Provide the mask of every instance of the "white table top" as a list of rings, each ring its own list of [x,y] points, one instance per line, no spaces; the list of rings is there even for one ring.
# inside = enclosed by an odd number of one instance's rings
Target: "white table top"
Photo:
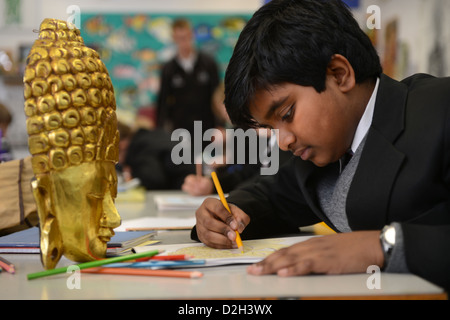
[[[169,299],[225,299],[272,298],[283,299],[288,298],[355,297],[372,298],[398,296],[402,297],[411,296],[445,297],[442,289],[416,276],[407,274],[380,274],[380,289],[369,289],[367,283],[372,274],[365,274],[330,276],[313,276],[282,278],[275,275],[257,277],[246,274],[246,266],[229,266],[202,268],[203,277],[196,279],[111,275],[87,274],[81,273],[79,280],[80,288],[70,289],[71,274],[62,274],[27,281],[27,274],[43,270],[38,254],[3,254],[2,256],[16,265],[16,274],[0,273],[0,299]],[[117,206],[121,216],[132,219],[148,215],[172,214],[186,217],[194,212],[158,213],[151,201],[151,196],[149,193],[145,204],[118,202]],[[162,233],[157,236],[164,244],[190,243],[189,231],[171,231]],[[63,257],[57,267],[74,264]]]

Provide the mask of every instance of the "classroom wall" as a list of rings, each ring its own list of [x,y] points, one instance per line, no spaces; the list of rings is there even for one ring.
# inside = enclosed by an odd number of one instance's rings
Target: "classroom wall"
[[[82,12],[102,12],[109,13],[113,12],[122,13],[130,12],[134,13],[145,12],[150,13],[154,12],[161,13],[206,13],[229,12],[233,13],[246,12],[254,12],[263,2],[263,0],[175,0],[56,0],[17,0],[21,2],[20,8],[22,19],[20,26],[14,25],[4,25],[5,0],[0,0],[0,47],[10,47],[16,52],[18,45],[22,43],[33,42],[37,35],[31,31],[34,29],[39,29],[40,22],[45,18],[53,18],[65,20],[69,17],[72,11],[67,12],[70,7],[74,5],[78,6]]]
[[[20,55],[19,46],[31,44],[36,40],[37,34],[32,30],[38,30],[42,20],[47,17],[67,20],[73,11],[66,12],[70,6],[77,5],[82,13],[164,13],[171,14],[204,13],[230,13],[234,14],[243,13],[250,14],[260,7],[264,0],[147,0],[27,0],[21,0],[20,13],[23,20],[18,24],[7,24],[4,18],[5,6],[5,0],[0,0],[0,51],[6,49],[16,58]],[[25,128],[25,117],[23,113],[23,97],[22,86],[15,84],[10,84],[10,79],[6,79],[0,75],[0,98],[11,110],[14,115],[13,123],[10,128],[8,134],[11,143],[14,147],[16,157],[21,157],[28,154],[27,145],[27,134]],[[20,78],[12,81],[21,82]]]
[[[438,76],[450,76],[450,1],[446,0],[361,0],[360,7],[356,13],[362,26],[364,26],[367,20],[366,10],[371,5],[378,5],[381,10],[381,29],[377,30],[377,42],[376,46],[387,71],[395,79],[402,79],[415,73],[428,73]],[[386,37],[393,36],[389,47]],[[396,26],[396,31],[393,31],[393,26]],[[396,65],[392,68],[392,63]]]
[[[380,6],[381,28],[376,30],[371,30],[374,41],[383,62],[386,66],[385,71],[395,78],[400,79],[418,72],[430,73],[439,76],[450,76],[450,1],[446,0],[359,0],[359,7],[354,9],[354,13],[361,26],[365,27],[367,20],[367,8],[371,5]],[[41,21],[47,17],[62,19],[68,19],[67,7],[76,4],[82,12],[107,12],[173,13],[237,13],[241,12],[250,13],[260,7],[264,0],[77,0],[21,0],[20,10],[22,21],[18,24],[6,24],[4,18],[5,0],[0,0],[0,50],[7,50],[16,58],[19,53],[18,47],[22,44],[33,43],[37,35],[32,29],[38,29]],[[10,84],[10,81],[0,74],[0,100],[9,106],[15,116],[14,121],[9,133],[11,141],[16,148],[18,157],[26,153],[27,136],[25,129],[25,119],[23,113],[23,95],[20,80],[15,84]],[[392,41],[385,41],[388,37]]]

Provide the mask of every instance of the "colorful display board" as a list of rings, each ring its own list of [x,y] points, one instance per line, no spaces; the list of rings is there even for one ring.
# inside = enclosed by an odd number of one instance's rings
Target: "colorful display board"
[[[109,71],[114,86],[118,108],[123,112],[134,113],[138,108],[151,105],[155,103],[159,89],[160,69],[162,64],[174,55],[175,50],[171,37],[171,25],[174,19],[182,17],[190,20],[195,31],[197,47],[215,57],[222,77],[223,77],[239,34],[252,14],[191,14],[182,16],[171,14],[120,14],[114,13],[108,14],[82,13],[81,18],[81,33],[86,45],[97,50]]]

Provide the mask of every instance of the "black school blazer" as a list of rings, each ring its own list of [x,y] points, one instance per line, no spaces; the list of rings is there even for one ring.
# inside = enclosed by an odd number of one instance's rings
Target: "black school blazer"
[[[352,230],[379,230],[393,222],[401,223],[403,231],[407,264],[410,271],[445,288],[450,288],[450,78],[435,78],[428,75],[420,74],[398,82],[382,74],[373,119],[359,164],[347,198],[347,212],[349,224]],[[324,168],[320,168],[295,156],[273,176],[261,178],[255,185],[231,192],[228,201],[238,206],[251,217],[251,221],[241,236],[245,239],[266,237],[297,232],[299,227],[323,221],[334,228],[320,208],[315,189],[316,176],[338,164],[332,164]],[[195,227],[192,234],[196,238]]]

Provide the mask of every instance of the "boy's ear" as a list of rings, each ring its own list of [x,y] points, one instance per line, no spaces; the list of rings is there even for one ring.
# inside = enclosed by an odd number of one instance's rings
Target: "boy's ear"
[[[41,261],[45,269],[54,269],[59,261],[63,253],[63,244],[58,222],[52,210],[50,186],[48,176],[45,176],[32,181],[33,194],[37,205],[37,210],[39,218],[40,232],[40,241]]]
[[[349,61],[343,56],[339,54],[336,54],[332,56],[331,60],[328,65],[327,71],[327,75],[333,77],[336,83],[339,88],[343,93],[347,93],[353,89],[356,84],[355,73],[353,68]]]

